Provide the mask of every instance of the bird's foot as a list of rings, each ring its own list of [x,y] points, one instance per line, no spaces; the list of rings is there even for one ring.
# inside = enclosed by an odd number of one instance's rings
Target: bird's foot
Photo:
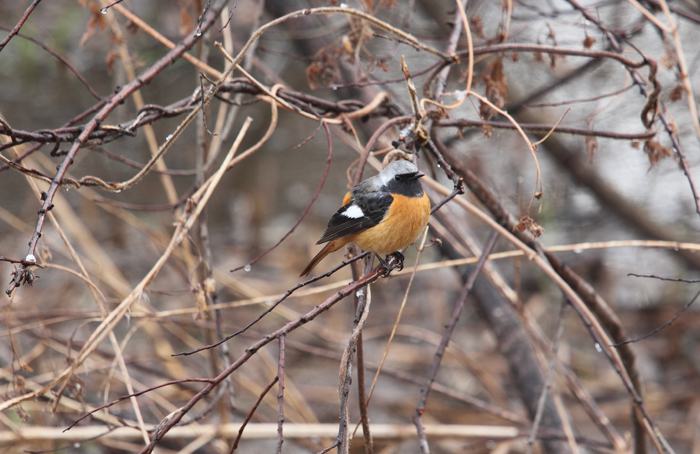
[[[395,269],[399,271],[403,270],[404,263],[405,257],[400,251],[397,251],[389,255],[384,260],[379,256],[377,256],[381,264],[385,271],[381,274],[381,277],[387,277]]]

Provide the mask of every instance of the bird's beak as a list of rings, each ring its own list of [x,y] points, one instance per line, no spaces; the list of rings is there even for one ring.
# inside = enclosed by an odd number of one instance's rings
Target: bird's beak
[[[416,173],[412,179],[418,179],[424,176],[425,176],[425,174],[418,172],[420,173]]]

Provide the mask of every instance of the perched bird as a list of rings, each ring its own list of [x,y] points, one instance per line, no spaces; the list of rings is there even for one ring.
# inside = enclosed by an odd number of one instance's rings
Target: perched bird
[[[317,244],[328,243],[309,263],[300,276],[305,276],[324,258],[329,254],[352,242],[362,249],[376,254],[382,264],[387,265],[383,257],[398,251],[413,243],[426,226],[430,215],[430,202],[418,179],[424,176],[413,163],[405,160],[397,160],[392,162],[377,175],[363,181],[351,189],[345,196],[342,207],[331,217],[326,230]]]

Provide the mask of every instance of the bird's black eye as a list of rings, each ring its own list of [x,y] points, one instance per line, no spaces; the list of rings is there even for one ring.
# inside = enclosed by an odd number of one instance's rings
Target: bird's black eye
[[[400,175],[395,175],[394,179],[396,180],[394,181],[398,181],[397,182],[402,180],[402,176]]]

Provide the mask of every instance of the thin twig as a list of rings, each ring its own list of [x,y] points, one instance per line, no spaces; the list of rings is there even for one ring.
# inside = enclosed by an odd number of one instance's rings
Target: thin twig
[[[373,441],[371,435],[368,412],[369,399],[366,392],[365,379],[364,341],[362,331],[360,331],[357,338],[357,344],[356,348],[357,356],[357,379],[358,397],[360,413],[360,422],[363,429],[363,434],[365,449],[365,454],[373,454],[374,450]],[[371,296],[368,286],[365,291],[358,295],[359,291],[355,293],[356,308],[361,305],[361,299],[368,300]],[[371,272],[374,259],[374,255],[370,255],[370,257],[367,261],[364,274],[368,274]]]
[[[166,421],[163,421],[159,429],[153,436],[150,444],[142,450],[141,454],[150,453],[156,445],[168,431],[176,425],[192,407],[208,394],[229,375],[246,363],[258,350],[274,340],[313,320],[322,313],[328,310],[336,304],[360,288],[377,280],[386,271],[380,267],[359,281],[351,283],[341,290],[307,313],[269,334],[248,348],[243,355],[216,377],[212,379],[210,384],[190,399],[179,411]]]
[[[537,434],[541,423],[547,396],[553,380],[557,362],[557,357],[562,338],[564,325],[563,320],[567,303],[563,301],[557,321],[557,331],[552,350],[548,371],[539,400],[536,413],[527,441],[527,454],[532,454],[534,442],[537,438]]]
[[[53,199],[69,167],[73,162],[76,155],[92,131],[96,129],[112,110],[122,103],[126,98],[169,66],[186,52],[196,41],[192,36],[188,36],[177,46],[166,54],[142,74],[124,86],[108,100],[106,104],[85,126],[84,130],[73,144],[58,168],[49,188],[46,192],[47,196],[40,209],[36,226],[28,247],[27,257],[33,257],[44,225],[46,214],[53,206]],[[212,25],[218,11],[226,2],[222,1],[215,11],[203,22],[203,28],[207,29]],[[12,292],[16,287],[12,284],[7,292]]]
[[[216,347],[236,336],[246,331],[275,309],[277,306],[290,296],[297,290],[305,286],[329,276],[333,274],[340,269],[353,262],[367,255],[369,253],[364,253],[342,262],[339,265],[325,273],[311,278],[301,283],[290,289],[280,298],[254,320],[242,328],[218,342],[214,344],[204,346],[190,351],[175,354],[172,356],[187,356],[209,349]]]
[[[319,125],[324,127],[327,135],[328,147],[328,153],[326,161],[326,166],[320,183],[314,195],[293,226],[276,243],[255,258],[244,265],[232,269],[231,272],[235,272],[244,269],[249,270],[254,264],[280,245],[283,241],[293,233],[307,214],[316,200],[317,200],[324,185],[330,169],[333,148],[330,130],[327,124],[324,120],[321,120]]]
[[[259,394],[258,398],[241,425],[236,438],[230,450],[229,449],[229,454],[232,454],[237,448],[246,426],[250,421],[263,399],[274,385],[278,382],[279,376],[277,375],[263,391]]]
[[[283,334],[279,336],[279,353],[278,374],[277,376],[279,385],[278,386],[278,439],[277,443],[276,454],[281,454],[282,445],[284,440],[283,434],[284,414],[284,390],[285,386],[284,383],[285,351],[285,342],[286,336]]]
[[[71,71],[76,77],[88,90],[97,100],[101,100],[102,98],[92,87],[82,74],[65,58],[38,40],[32,37],[17,33],[18,37],[25,39],[39,46],[55,58],[57,59]],[[38,3],[42,0],[35,0],[33,5]],[[9,30],[4,27],[0,27],[0,30]],[[3,46],[0,42],[0,52]],[[9,36],[5,40],[9,40],[10,36]]]
[[[340,366],[339,377],[339,384],[338,388],[340,401],[340,422],[337,440],[339,454],[348,454],[350,448],[349,425],[349,397],[352,367],[352,359],[365,322],[369,314],[369,310],[371,303],[371,296],[369,283],[365,286],[361,287],[355,292],[357,305],[355,315],[352,332],[343,353]],[[373,259],[371,255],[365,270],[371,270]],[[364,390],[363,389],[358,397],[364,400]],[[368,273],[364,276],[369,276],[375,273]]]
[[[432,385],[435,380],[443,355],[464,306],[466,299],[470,292],[479,274],[494,246],[499,236],[498,232],[494,231],[489,238],[480,256],[479,260],[470,274],[455,305],[450,319],[447,325],[441,341],[435,354],[424,385],[421,390],[421,393],[413,417],[413,421],[416,426],[421,447],[423,453],[428,454],[430,451],[426,436],[425,430],[422,420],[422,414],[424,413],[427,400]]]
[[[93,409],[74,421],[74,422],[64,429],[63,432],[69,431],[83,420],[93,414],[110,407],[125,400],[140,396],[164,387],[185,383],[209,383],[213,380],[206,378],[190,378],[186,379],[181,379],[169,381],[143,390],[132,394],[124,395],[108,403],[102,405]]]
[[[666,322],[655,329],[649,333],[641,337],[634,339],[627,340],[623,342],[610,345],[613,347],[619,347],[626,344],[635,343],[646,339],[652,336],[673,323],[684,312],[690,308],[693,304],[700,296],[700,291],[695,294],[695,295],[691,300],[670,319]]]
[[[27,9],[19,21],[4,40],[0,44],[0,53],[3,49],[12,38],[13,36],[17,35],[29,16],[42,0],[34,0]]]

